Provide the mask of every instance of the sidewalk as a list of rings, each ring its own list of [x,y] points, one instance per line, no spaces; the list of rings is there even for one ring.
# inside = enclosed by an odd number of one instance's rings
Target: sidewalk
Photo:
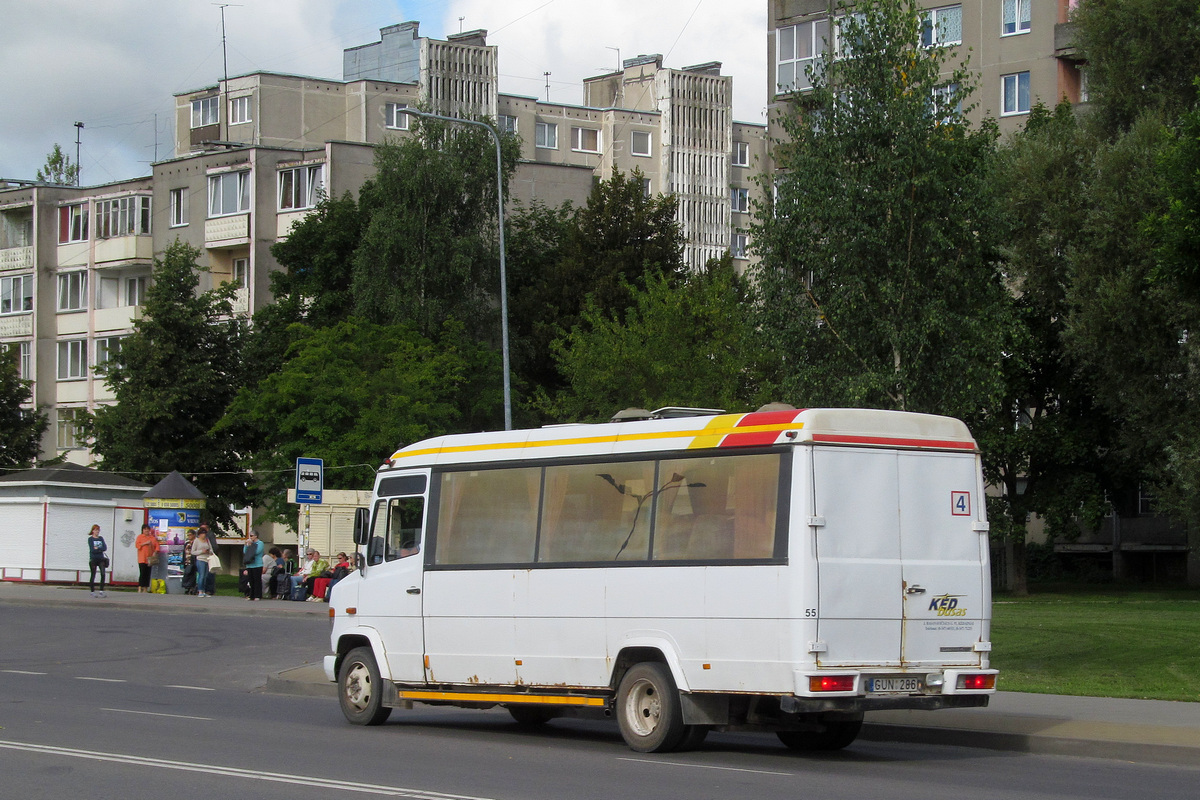
[[[1044,695],[998,692],[984,709],[951,709],[932,712],[906,711],[872,712],[867,717],[860,739],[962,746],[1040,754],[1081,756],[1200,767],[1200,703]],[[267,600],[250,603],[240,596],[197,597],[184,595],[150,595],[127,591],[108,592],[105,598],[92,598],[87,589],[24,583],[0,582],[0,604],[75,606],[119,605],[169,613],[217,613],[261,616],[291,614],[328,618],[327,604]],[[325,680],[318,653],[311,663],[268,676],[265,691],[280,694],[335,697],[335,686]]]

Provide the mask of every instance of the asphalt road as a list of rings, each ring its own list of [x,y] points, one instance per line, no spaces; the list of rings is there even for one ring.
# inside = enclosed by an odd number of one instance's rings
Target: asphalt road
[[[382,728],[360,728],[345,724],[334,700],[273,695],[259,691],[269,673],[319,658],[327,645],[327,621],[319,617],[264,618],[106,608],[41,608],[3,604],[0,617],[0,799],[81,798],[245,797],[296,800],[359,796],[552,800],[653,796],[658,800],[718,798],[1002,798],[1194,798],[1200,768],[1142,765],[1096,759],[1039,756],[940,746],[859,742],[839,754],[795,755],[763,733],[714,734],[695,752],[658,756],[638,755],[624,747],[613,723],[561,719],[533,732],[516,726],[505,712],[420,707],[395,713]]]

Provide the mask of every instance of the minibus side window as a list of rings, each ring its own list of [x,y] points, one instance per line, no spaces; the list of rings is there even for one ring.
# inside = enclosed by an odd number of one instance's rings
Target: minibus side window
[[[388,515],[389,519],[386,557],[388,561],[407,557],[419,553],[424,514],[424,497],[412,497],[394,498],[389,501]]]

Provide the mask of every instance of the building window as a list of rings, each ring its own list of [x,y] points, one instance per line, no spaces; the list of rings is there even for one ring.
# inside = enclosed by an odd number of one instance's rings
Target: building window
[[[25,341],[18,344],[18,362],[19,378],[22,380],[32,380],[34,375],[32,364],[32,342]]]
[[[1026,113],[1030,112],[1030,72],[1025,72],[1002,76],[1002,116]]]
[[[33,297],[34,275],[28,274],[0,278],[0,315],[17,314],[33,311]]]
[[[87,344],[85,339],[77,339],[58,342],[58,353],[57,376],[59,381],[82,379],[86,378],[87,362]]]
[[[730,252],[732,257],[738,259],[747,259],[747,250],[748,238],[746,234],[734,233],[731,238]]]
[[[60,207],[59,244],[87,241],[88,237],[88,216],[86,203]]]
[[[549,149],[557,149],[557,124],[551,123],[537,122],[535,126],[535,147]]]
[[[251,122],[251,96],[233,97],[230,101],[230,125],[239,124]]]
[[[731,189],[731,208],[733,212],[747,213],[749,210],[749,202],[748,198],[749,192],[748,188],[735,187]]]
[[[146,196],[126,197],[96,202],[96,233],[98,238],[109,238],[121,236],[150,234],[151,206],[151,198]]]
[[[516,135],[518,131],[517,124],[517,117],[509,115],[499,114],[498,119],[499,133]]]
[[[197,128],[217,124],[219,120],[219,96],[212,96],[193,100],[191,104],[191,128]]]
[[[642,183],[643,193],[645,197],[650,197],[652,193],[652,189],[651,180],[648,178],[643,178]]]
[[[949,124],[962,115],[962,101],[959,95],[959,83],[952,83],[942,86],[936,87],[932,90],[931,99],[931,115],[943,124]]]
[[[956,5],[929,10],[923,14],[922,45],[926,47],[956,45],[962,43],[962,5]]]
[[[572,127],[572,149],[576,151],[596,153],[600,152],[600,142],[599,131],[595,129],[576,127]]]
[[[59,407],[56,412],[57,420],[57,433],[58,449],[72,449],[84,446],[82,432],[79,425],[84,409],[64,408]]]
[[[746,167],[750,166],[749,146],[747,142],[733,142],[733,158],[732,162],[733,166],[742,167]]]
[[[87,271],[80,270],[58,274],[58,311],[77,311],[84,310],[86,306],[87,286]]]
[[[188,190],[185,188],[177,188],[170,190],[170,227],[175,227],[186,226],[188,223]]]
[[[250,172],[242,171],[209,176],[209,218],[247,212],[250,206],[249,188],[250,184]]]
[[[1003,0],[1002,7],[1002,35],[1010,35],[1028,32],[1031,28],[1031,0]]]
[[[324,187],[323,178],[323,164],[280,171],[278,180],[279,192],[279,211],[286,211],[311,208],[317,205],[321,191]]]
[[[243,288],[247,288],[249,284],[249,258],[234,258],[232,265],[232,280]]]
[[[631,155],[638,156],[649,157],[651,154],[651,136],[649,132],[635,131],[631,131]]]
[[[102,374],[107,371],[108,364],[120,351],[123,337],[117,336],[99,338],[95,340],[95,360],[93,370],[96,374]]]
[[[147,279],[144,275],[135,277],[129,277],[124,279],[125,287],[125,306],[140,306],[144,304],[147,284]]]
[[[808,72],[819,68],[821,59],[827,50],[829,37],[829,19],[824,18],[778,29],[776,33],[776,93],[784,93],[811,88],[812,84]]]
[[[410,116],[403,111],[408,107],[404,104],[392,103],[385,103],[385,127],[389,129],[400,130],[408,130]]]

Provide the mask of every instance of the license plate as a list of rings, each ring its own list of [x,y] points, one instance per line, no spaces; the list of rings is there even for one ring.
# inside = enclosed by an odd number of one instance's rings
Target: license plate
[[[921,678],[911,677],[897,677],[895,678],[876,678],[867,680],[867,691],[873,693],[892,693],[919,692],[924,688]]]

